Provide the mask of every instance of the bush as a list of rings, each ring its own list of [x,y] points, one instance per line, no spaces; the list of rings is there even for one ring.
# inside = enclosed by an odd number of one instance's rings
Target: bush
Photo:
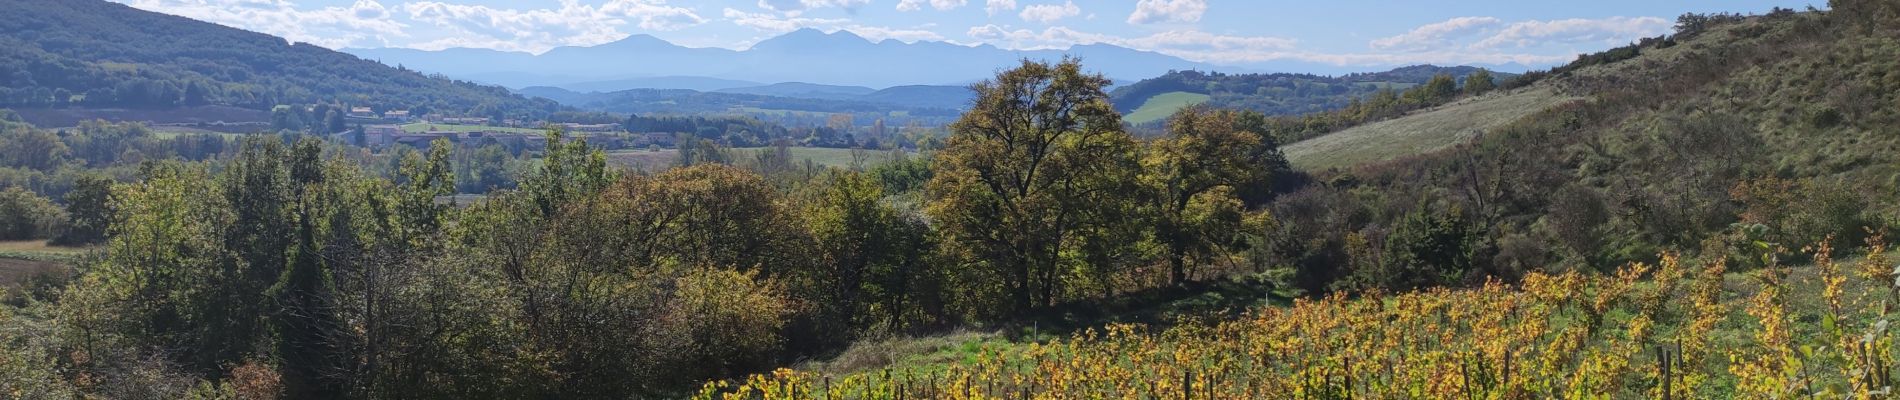
[[[659,327],[660,357],[668,360],[673,367],[669,376],[690,381],[729,376],[743,372],[763,371],[773,365],[782,340],[781,332],[788,309],[780,289],[773,282],[759,280],[757,272],[742,272],[725,269],[697,269],[675,280],[677,288],[667,305]]]
[[[61,230],[65,220],[65,212],[44,197],[17,187],[12,187],[0,192],[0,240],[21,240],[44,239],[49,237]]]

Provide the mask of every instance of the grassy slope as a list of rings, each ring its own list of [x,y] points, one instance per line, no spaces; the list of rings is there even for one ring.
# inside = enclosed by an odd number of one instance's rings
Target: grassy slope
[[[1288,160],[1297,167],[1310,170],[1346,167],[1443,149],[1467,141],[1482,131],[1504,125],[1535,112],[1576,98],[1559,95],[1548,88],[1534,87],[1507,93],[1496,93],[1422,111],[1403,117],[1364,125],[1288,145],[1283,148]]]
[[[1145,101],[1142,106],[1133,112],[1124,116],[1124,121],[1137,124],[1147,123],[1167,118],[1180,109],[1211,100],[1209,95],[1186,92],[1170,92],[1152,97]]]

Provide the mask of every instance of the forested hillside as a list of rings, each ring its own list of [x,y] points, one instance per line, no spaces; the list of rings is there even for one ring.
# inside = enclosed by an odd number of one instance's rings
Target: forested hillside
[[[0,20],[0,72],[0,107],[100,107],[167,108],[184,106],[227,105],[266,111],[279,104],[343,104],[388,109],[412,109],[462,113],[484,105],[523,116],[545,115],[559,107],[551,101],[514,96],[504,89],[451,80],[387,66],[308,44],[290,44],[281,38],[143,10],[101,0],[41,1],[31,0],[0,0],[8,15]]]

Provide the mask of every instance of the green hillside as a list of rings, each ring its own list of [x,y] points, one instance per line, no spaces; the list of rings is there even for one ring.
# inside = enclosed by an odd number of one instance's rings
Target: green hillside
[[[1123,117],[1124,121],[1137,124],[1144,124],[1160,120],[1170,116],[1180,109],[1209,101],[1211,97],[1204,94],[1184,92],[1169,92],[1149,98],[1138,108]]]
[[[1418,111],[1404,117],[1362,125],[1284,146],[1285,155],[1294,166],[1311,170],[1347,167],[1436,151],[1470,141],[1480,133],[1503,126],[1543,109],[1578,98],[1559,95],[1552,89],[1537,87],[1467,99],[1430,109]]]
[[[1287,116],[1342,109],[1359,100],[1386,90],[1400,91],[1426,83],[1439,74],[1448,75],[1460,80],[1480,69],[1473,67],[1445,67],[1419,65],[1372,73],[1350,74],[1336,77],[1305,74],[1227,74],[1215,72],[1179,71],[1117,87],[1111,93],[1112,103],[1125,114],[1142,114],[1137,118],[1131,118],[1129,122],[1150,123],[1166,116],[1166,111],[1156,115],[1147,105],[1158,99],[1165,105],[1177,104],[1178,99],[1162,99],[1163,95],[1179,97],[1181,92],[1208,96],[1204,101],[1214,107],[1257,111],[1270,116]],[[1513,74],[1492,73],[1492,80],[1500,82],[1513,78]]]
[[[9,72],[0,82],[0,107],[118,107],[167,109],[182,106],[226,105],[266,111],[279,104],[337,103],[386,109],[410,109],[455,112],[505,113],[509,116],[543,116],[559,107],[552,101],[520,97],[503,88],[427,76],[304,43],[288,43],[281,38],[139,9],[101,0],[44,1],[26,0],[0,0],[0,9],[7,9],[7,18],[0,18],[0,70]]]

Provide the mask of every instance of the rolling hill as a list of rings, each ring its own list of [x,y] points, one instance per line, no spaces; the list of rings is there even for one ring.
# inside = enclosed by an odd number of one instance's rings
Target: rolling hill
[[[1418,65],[1379,72],[1349,74],[1335,77],[1306,74],[1231,74],[1197,71],[1172,71],[1167,74],[1118,87],[1111,91],[1112,101],[1118,110],[1136,116],[1129,122],[1146,123],[1158,120],[1189,104],[1205,103],[1215,107],[1253,110],[1272,116],[1297,115],[1345,108],[1353,101],[1387,89],[1400,90],[1426,82],[1438,74],[1448,74],[1460,79],[1480,69],[1471,66],[1449,67]],[[1516,75],[1494,73],[1494,80],[1502,81]],[[1183,101],[1191,98],[1197,101]]]
[[[799,98],[844,100],[870,94],[877,91],[868,87],[852,86],[825,85],[794,82],[788,82],[769,85],[712,90],[716,92]]]
[[[1211,99],[1210,95],[1181,91],[1165,93],[1147,98],[1142,102],[1141,106],[1128,112],[1124,115],[1123,120],[1130,123],[1139,124],[1150,123],[1167,118],[1182,108],[1205,103]]]
[[[279,104],[339,103],[383,109],[420,108],[461,112],[483,105],[521,115],[545,114],[560,107],[554,102],[513,95],[503,88],[451,80],[397,68],[305,43],[290,43],[281,38],[174,16],[144,11],[101,0],[42,1],[0,0],[8,15],[0,20],[0,71],[11,71],[0,83],[0,106],[19,108],[64,107],[113,108],[161,108],[214,106],[219,105],[266,111]]]
[[[1296,167],[1317,170],[1352,166],[1445,149],[1473,139],[1478,133],[1497,128],[1536,112],[1578,98],[1558,95],[1552,89],[1539,87],[1473,98],[1413,113],[1404,117],[1361,125],[1315,138],[1286,145],[1283,150],[1289,162]]]

